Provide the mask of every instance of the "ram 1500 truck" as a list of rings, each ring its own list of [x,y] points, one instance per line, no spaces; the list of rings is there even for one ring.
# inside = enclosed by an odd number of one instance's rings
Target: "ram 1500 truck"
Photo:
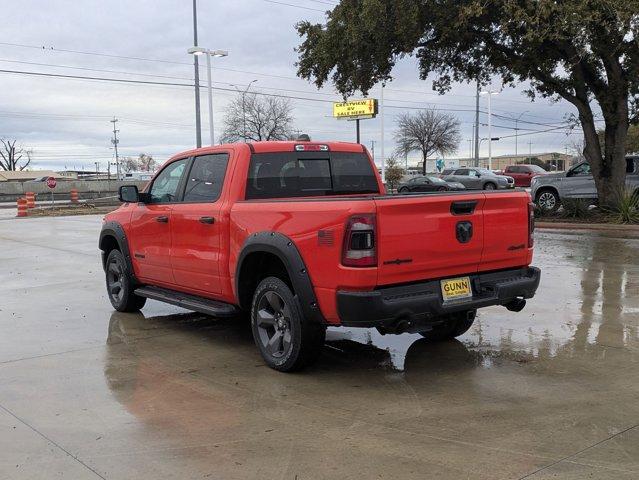
[[[294,141],[220,145],[185,152],[171,157],[141,193],[134,184],[120,187],[121,207],[105,217],[99,240],[109,298],[115,310],[127,312],[139,310],[149,298],[220,317],[249,312],[254,340],[266,364],[280,371],[299,369],[316,358],[323,345],[327,326],[374,327],[383,333],[417,332],[434,341],[457,337],[471,328],[477,308],[499,304],[512,311],[520,311],[539,286],[540,270],[532,266],[534,217],[530,197],[525,191],[455,192],[395,196],[387,194],[368,151],[358,143]]]

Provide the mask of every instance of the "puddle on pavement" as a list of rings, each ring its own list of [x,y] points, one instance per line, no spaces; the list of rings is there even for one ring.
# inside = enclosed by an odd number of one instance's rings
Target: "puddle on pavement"
[[[357,355],[365,355],[370,363],[381,368],[404,371],[412,364],[423,363],[410,358],[417,353],[426,357],[442,360],[452,353],[458,355],[461,347],[469,356],[465,360],[480,368],[490,368],[498,361],[508,361],[523,364],[562,353],[580,351],[590,345],[637,350],[639,343],[639,240],[622,240],[603,236],[579,237],[564,234],[545,233],[537,235],[537,248],[534,264],[542,268],[542,280],[537,295],[521,313],[511,313],[501,306],[481,309],[473,326],[459,341],[436,344],[427,342],[419,334],[381,335],[376,329],[328,328],[326,350],[347,355],[354,363]],[[244,342],[252,342],[250,331],[247,326],[238,327],[235,320],[216,320],[206,316],[175,309],[176,314],[146,318],[142,315],[113,314],[109,330],[109,342],[127,342],[179,332],[199,333],[220,331]]]

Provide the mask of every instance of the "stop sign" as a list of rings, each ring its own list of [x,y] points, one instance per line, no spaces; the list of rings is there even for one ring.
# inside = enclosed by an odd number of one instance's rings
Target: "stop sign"
[[[54,177],[48,177],[48,179],[46,181],[47,186],[51,189],[53,189],[56,187],[57,183]]]

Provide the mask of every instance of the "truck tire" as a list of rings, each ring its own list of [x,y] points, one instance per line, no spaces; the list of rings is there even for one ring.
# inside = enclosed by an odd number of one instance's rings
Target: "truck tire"
[[[419,333],[427,340],[435,342],[449,340],[462,335],[468,331],[474,322],[476,315],[476,310],[471,310],[450,315],[445,323],[436,326],[431,330]]]
[[[326,327],[310,321],[303,316],[299,304],[288,285],[277,277],[268,277],[261,281],[254,292],[251,309],[251,324],[254,340],[264,360],[268,366],[278,371],[287,372],[299,370],[316,360],[324,344]]]
[[[403,187],[398,190],[398,193],[403,194],[408,193],[408,188],[404,187]]]
[[[487,182],[483,187],[484,190],[496,190],[497,188],[496,184],[492,182]]]
[[[542,189],[537,193],[535,201],[536,205],[543,211],[547,213],[552,213],[556,212],[561,204],[560,198],[556,191],[549,189]]]
[[[115,310],[122,312],[135,312],[140,310],[146,303],[146,298],[133,294],[134,287],[129,274],[129,268],[123,254],[118,249],[112,249],[109,254],[106,261],[105,270],[107,293],[110,301]]]

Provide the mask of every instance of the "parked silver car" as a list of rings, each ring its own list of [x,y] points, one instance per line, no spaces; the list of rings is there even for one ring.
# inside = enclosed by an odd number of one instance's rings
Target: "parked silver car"
[[[490,190],[514,188],[514,178],[502,175],[498,175],[488,169],[464,167],[457,169],[450,174],[443,177],[447,182],[457,182],[463,184],[467,189],[484,190]]]
[[[556,211],[559,207],[563,198],[575,198],[589,200],[596,204],[597,192],[593,176],[590,170],[590,165],[586,162],[581,162],[565,172],[554,173],[533,178],[531,182],[531,195],[538,207],[545,211],[550,212]],[[628,188],[639,193],[639,156],[630,156],[626,158],[627,168],[626,184]]]

